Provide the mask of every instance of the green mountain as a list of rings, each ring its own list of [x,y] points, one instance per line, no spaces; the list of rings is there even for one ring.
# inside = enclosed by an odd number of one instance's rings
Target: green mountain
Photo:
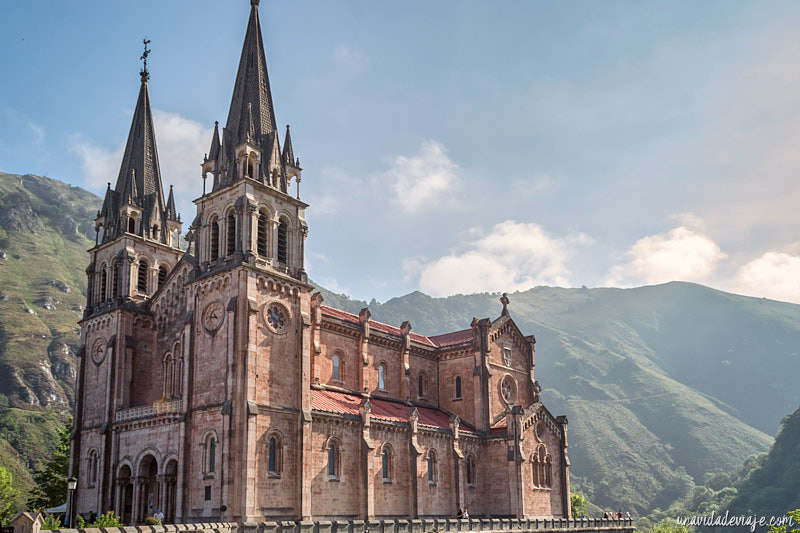
[[[759,465],[745,473],[736,486],[738,494],[730,503],[728,507],[734,512],[767,516],[784,516],[788,511],[800,508],[800,434],[800,406],[793,412],[784,418],[772,448]]]
[[[16,485],[22,489],[22,500],[34,483],[30,472],[39,460],[49,458],[55,445],[54,434],[71,413],[75,372],[74,352],[79,342],[79,329],[77,325],[85,305],[87,249],[91,247],[94,237],[93,220],[101,200],[84,190],[51,179],[28,175],[23,176],[0,173],[0,438],[0,463],[11,471]]]
[[[562,289],[541,287],[511,295],[510,311],[524,332],[537,335],[537,377],[545,387],[543,398],[553,413],[569,415],[573,484],[598,505],[645,513],[684,497],[710,474],[734,472],[750,455],[767,450],[782,415],[800,403],[800,394],[791,379],[800,369],[800,306],[727,294],[693,284],[674,283],[635,289]],[[101,200],[85,191],[47,178],[0,174],[0,463],[11,470],[18,485],[27,490],[32,483],[28,469],[53,451],[56,430],[71,410],[74,378],[74,353],[79,343],[77,324],[85,299],[85,267],[94,237],[92,222]],[[373,318],[396,325],[410,319],[415,331],[430,335],[466,328],[473,317],[495,317],[500,313],[499,293],[433,298],[417,292],[382,303],[370,302]],[[321,289],[327,304],[355,312],[368,304]]]

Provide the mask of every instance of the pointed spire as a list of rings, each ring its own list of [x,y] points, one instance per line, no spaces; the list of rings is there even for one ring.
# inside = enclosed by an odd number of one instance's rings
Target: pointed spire
[[[136,185],[136,177],[134,169],[130,169],[130,172],[128,178],[125,182],[121,197],[123,205],[130,205],[140,207],[138,193]]]
[[[264,50],[258,11],[258,1],[251,0],[251,11],[241,55],[226,127],[232,134],[233,148],[244,142],[248,131],[246,123],[249,112],[247,107],[252,106],[252,115],[254,119],[251,123],[254,130],[254,141],[260,146],[261,138],[277,130]]]
[[[173,189],[173,185],[170,185],[170,190],[168,199],[166,207],[166,216],[168,220],[177,220],[178,218],[177,212],[176,210]]]
[[[214,132],[212,138],[211,147],[208,156],[208,160],[212,161],[216,161],[219,157],[220,151],[220,146],[219,127],[218,129],[219,122],[215,120],[215,125]]]
[[[291,140],[290,131],[290,127],[287,123],[286,127],[286,131],[282,159],[285,165],[295,166],[295,159]]]
[[[155,201],[148,203],[157,207],[160,212],[164,213],[164,198],[151,109],[148,88],[149,73],[143,68],[140,89],[115,189],[118,193],[124,190],[132,171],[135,176],[135,182],[130,193],[143,205],[146,198],[153,196]],[[120,200],[125,201],[127,196]],[[148,55],[150,50],[145,50]]]

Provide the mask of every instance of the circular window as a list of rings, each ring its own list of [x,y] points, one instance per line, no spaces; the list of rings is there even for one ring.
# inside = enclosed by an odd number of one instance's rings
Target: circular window
[[[535,433],[537,440],[542,441],[543,441],[544,435],[544,427],[543,423],[540,422],[536,424],[535,429]]]
[[[101,338],[96,340],[92,348],[91,354],[91,358],[94,363],[98,365],[102,363],[105,358],[106,354],[106,343],[105,339]]]
[[[515,404],[517,391],[515,380],[511,376],[507,374],[503,378],[500,383],[500,391],[501,397],[506,404],[511,405]]]
[[[290,320],[290,314],[286,307],[279,303],[270,303],[264,307],[264,321],[270,329],[276,333],[284,333],[287,331]]]

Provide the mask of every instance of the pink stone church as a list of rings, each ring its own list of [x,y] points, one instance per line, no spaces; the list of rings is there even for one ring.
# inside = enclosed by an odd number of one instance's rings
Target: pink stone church
[[[299,199],[300,166],[287,127],[281,143],[273,105],[256,0],[252,2],[227,122],[221,130],[217,126],[202,165],[204,180],[195,215],[185,235],[188,249],[179,247],[182,228],[172,190],[165,201],[149,98],[146,54],[137,104],[115,188],[109,187],[96,221],[97,240],[89,255],[87,309],[80,324],[83,348],[80,352],[70,470],[78,479],[74,512],[85,515],[113,510],[128,524],[140,523],[160,509],[168,522],[184,522],[451,517],[467,507],[471,516],[538,518],[569,517],[570,501],[566,416],[554,417],[539,400],[540,385],[534,380],[535,337],[521,333],[511,317],[505,296],[497,319],[473,319],[464,330],[435,336],[418,335],[407,321],[396,326],[373,321],[366,307],[357,315],[327,306],[303,270],[307,204]]]

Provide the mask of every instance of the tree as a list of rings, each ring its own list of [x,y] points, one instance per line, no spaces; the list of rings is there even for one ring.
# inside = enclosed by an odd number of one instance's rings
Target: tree
[[[573,519],[581,518],[581,515],[586,513],[588,506],[588,499],[582,493],[578,492],[573,492],[570,494],[571,506],[571,514]]]
[[[16,510],[16,499],[18,496],[18,492],[13,486],[13,482],[12,475],[4,468],[0,465],[0,526],[6,526]]]
[[[768,525],[770,533],[787,533],[787,529],[788,529],[786,524],[782,524],[781,526]],[[800,524],[800,509],[796,509],[798,510],[790,511],[787,513],[791,518],[795,524]],[[800,533],[800,528],[789,531],[791,533]]]
[[[33,477],[37,484],[28,500],[28,506],[32,509],[44,509],[61,505],[65,500],[67,493],[67,483],[69,463],[70,435],[72,428],[71,418],[62,429],[58,430],[58,443],[51,461],[46,462],[34,471]]]

